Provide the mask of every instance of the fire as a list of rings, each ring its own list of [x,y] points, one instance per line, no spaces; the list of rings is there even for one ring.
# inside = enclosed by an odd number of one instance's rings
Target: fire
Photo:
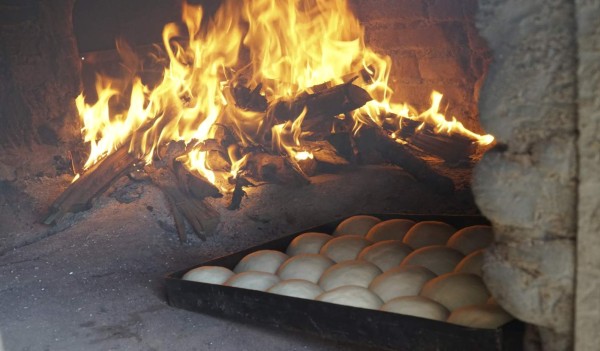
[[[312,154],[302,146],[302,125],[306,109],[291,122],[275,123],[267,113],[243,109],[231,98],[234,80],[244,81],[248,88],[256,90],[256,95],[272,102],[312,92],[313,87],[322,84],[335,85],[343,83],[345,78],[361,70],[368,73],[370,79],[360,78],[353,82],[366,90],[375,99],[353,113],[356,131],[365,124],[373,125],[394,124],[400,130],[403,117],[432,125],[437,133],[460,133],[481,144],[490,144],[494,138],[490,135],[479,135],[467,129],[455,118],[448,120],[440,111],[441,94],[433,91],[431,109],[419,113],[407,103],[396,103],[388,83],[391,67],[391,59],[370,49],[364,42],[364,30],[349,8],[346,0],[225,0],[213,18],[206,18],[202,7],[183,3],[182,26],[171,22],[163,29],[163,51],[168,60],[160,82],[154,85],[144,84],[136,71],[125,81],[99,76],[96,84],[97,102],[87,104],[82,94],[75,101],[84,126],[82,130],[84,141],[90,143],[90,155],[85,164],[86,169],[123,145],[129,145],[129,150],[150,163],[156,150],[161,144],[172,140],[201,145],[203,141],[215,138],[215,124],[226,124],[236,136],[242,146],[262,144],[270,138],[273,150],[285,153],[297,160],[312,158]],[[196,146],[184,157],[187,167],[202,174],[214,184],[220,176],[235,176],[246,161],[246,154],[231,162],[230,171],[212,170],[207,164],[207,151]],[[118,50],[127,61],[135,63],[137,59],[126,45],[117,45]],[[241,62],[241,51],[249,53],[250,63]],[[122,101],[128,101],[127,107],[123,107]]]

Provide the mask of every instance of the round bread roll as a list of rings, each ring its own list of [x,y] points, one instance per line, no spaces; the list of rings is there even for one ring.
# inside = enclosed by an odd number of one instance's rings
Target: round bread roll
[[[366,236],[369,230],[375,225],[381,221],[379,218],[371,216],[363,215],[358,215],[346,219],[339,224],[334,231],[334,235],[353,235]]]
[[[239,288],[254,290],[265,291],[267,290],[280,281],[279,277],[271,273],[253,271],[249,271],[236,274],[226,281],[224,285]]]
[[[186,273],[182,278],[184,280],[206,283],[211,284],[222,284],[235,274],[232,271],[224,267],[218,266],[205,266],[201,267],[195,268]]]
[[[453,271],[458,263],[462,260],[464,256],[460,252],[442,245],[438,245],[436,246],[430,246],[421,248],[414,251],[410,254],[402,261],[401,266],[406,266],[411,265],[422,266],[428,269],[437,275],[441,275]]]
[[[472,226],[461,229],[451,236],[447,243],[447,246],[455,249],[465,255],[467,255],[475,251],[486,248],[493,242],[494,237],[492,227],[487,225],[475,225],[477,226]]]
[[[407,232],[403,240],[404,243],[415,249],[435,245],[445,245],[456,229],[450,225],[439,221],[424,221],[416,224]]]
[[[371,244],[371,242],[360,236],[356,235],[347,235],[335,238],[329,241],[321,248],[320,253],[328,257],[337,263],[356,259],[358,255],[363,249]]]
[[[393,299],[385,303],[379,310],[390,312],[424,318],[441,321],[445,321],[450,313],[444,306],[430,299],[420,296],[406,296]]]
[[[386,272],[376,277],[369,286],[369,289],[378,295],[386,303],[394,298],[408,296],[414,296],[418,295],[425,283],[436,277],[434,273],[424,267],[418,266],[406,266],[404,267],[397,267]]]
[[[335,264],[333,261],[326,257],[318,254],[302,254],[293,257],[284,262],[278,269],[277,274],[282,280],[295,279],[303,279],[315,283],[317,283],[324,271]]]
[[[323,293],[323,290],[317,285],[311,282],[305,280],[299,279],[292,279],[288,280],[282,281],[269,288],[267,292],[276,294],[281,295],[300,298],[307,299],[315,299],[319,295]]]
[[[514,318],[498,305],[488,304],[475,305],[465,306],[457,309],[452,312],[447,320],[447,322],[468,327],[477,328],[495,329],[505,324],[514,319]]]
[[[287,249],[286,252],[289,256],[293,256],[305,253],[318,254],[323,245],[333,237],[327,234],[314,232],[308,232],[310,233],[305,233],[298,236],[292,240]]]
[[[391,268],[399,265],[406,256],[412,252],[412,249],[398,240],[388,240],[376,243],[365,248],[359,253],[358,258],[368,261],[376,265],[384,272]]]
[[[476,304],[485,304],[490,295],[486,287],[481,278],[473,274],[461,273],[449,273],[433,279],[424,285],[419,295],[427,297],[445,306],[451,312],[461,307]]]
[[[317,296],[315,300],[320,301],[368,309],[378,309],[381,307],[382,303],[381,299],[376,295],[366,288],[357,286],[342,286]]]
[[[378,223],[371,228],[367,234],[365,238],[374,242],[389,240],[402,240],[411,227],[415,225],[414,221],[406,219],[393,219]]]
[[[336,264],[325,271],[321,277],[318,283],[324,290],[328,291],[341,286],[353,285],[354,286],[368,287],[374,278],[382,273],[380,269],[370,262],[356,260]]]
[[[477,275],[481,277],[482,275],[483,255],[484,249],[473,252],[462,259],[457,265],[454,272],[461,273],[469,273]]]
[[[260,250],[247,255],[238,263],[234,269],[234,273],[239,273],[251,271],[271,273],[275,273],[282,263],[288,259],[287,255],[279,251],[271,250]]]

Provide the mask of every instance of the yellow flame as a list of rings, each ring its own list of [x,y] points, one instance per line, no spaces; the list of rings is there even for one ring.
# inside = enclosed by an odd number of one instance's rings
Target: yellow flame
[[[160,81],[153,85],[145,85],[134,70],[127,79],[119,80],[99,76],[96,83],[97,102],[87,104],[82,94],[75,101],[84,126],[82,130],[84,141],[90,143],[90,155],[85,164],[85,169],[123,145],[128,145],[130,151],[151,162],[153,153],[161,143],[173,140],[202,141],[215,137],[210,128],[219,121],[227,124],[242,146],[261,142],[271,129],[274,149],[285,152],[299,160],[311,158],[312,154],[302,148],[301,126],[306,110],[293,122],[277,124],[265,113],[245,110],[231,104],[229,80],[233,77],[245,77],[249,87],[262,86],[260,93],[270,101],[283,97],[288,98],[311,91],[311,87],[327,82],[333,85],[343,82],[343,78],[363,69],[371,75],[370,79],[361,77],[353,82],[368,91],[374,99],[353,114],[356,130],[367,124],[381,126],[385,123],[401,127],[403,117],[433,125],[437,133],[460,133],[482,144],[492,143],[492,135],[479,135],[467,129],[455,118],[448,120],[440,111],[441,94],[433,91],[431,108],[420,114],[407,103],[395,103],[388,81],[392,67],[390,57],[376,53],[364,44],[364,29],[349,8],[346,0],[225,0],[213,17],[207,19],[202,7],[183,3],[182,26],[175,23],[166,24],[163,31],[163,51],[168,60]],[[197,171],[214,183],[217,176],[207,165],[207,152],[194,149],[186,157],[186,166]],[[139,66],[139,61],[129,47],[122,43],[117,46],[128,68]],[[232,162],[231,172],[237,173],[247,158]],[[240,61],[242,47],[249,55],[250,63]]]
[[[273,126],[272,131],[272,145],[273,149],[286,153],[297,160],[305,160],[313,157],[312,153],[302,149],[300,137],[302,133],[301,125],[307,112],[307,108],[304,108],[300,115],[292,122],[289,121],[284,123]]]

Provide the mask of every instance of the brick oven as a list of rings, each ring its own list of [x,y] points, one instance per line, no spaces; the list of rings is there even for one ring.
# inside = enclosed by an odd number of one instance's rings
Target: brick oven
[[[166,348],[163,339],[180,332],[188,336],[197,328],[168,316],[158,295],[160,274],[198,263],[197,259],[222,256],[306,228],[358,213],[483,214],[494,227],[494,242],[484,255],[483,278],[497,304],[528,326],[523,345],[526,350],[586,350],[595,348],[594,327],[600,319],[597,273],[600,268],[598,232],[598,145],[596,133],[600,108],[599,5],[591,1],[431,0],[348,0],[348,9],[364,29],[364,47],[382,56],[348,60],[348,44],[338,46],[339,53],[319,53],[337,58],[339,74],[309,84],[269,75],[271,69],[288,64],[275,60],[257,76],[257,50],[265,57],[274,55],[268,42],[250,36],[239,40],[241,49],[232,48],[237,30],[253,32],[252,21],[266,21],[264,32],[280,21],[300,34],[305,27],[292,28],[285,17],[263,19],[270,7],[247,10],[228,1],[189,1],[188,18],[205,18],[192,26],[200,38],[215,26],[223,29],[216,42],[224,47],[205,57],[224,60],[216,70],[193,77],[198,81],[225,76],[212,106],[197,108],[207,121],[218,106],[210,131],[199,122],[180,123],[197,104],[195,85],[182,85],[172,106],[166,98],[151,99],[163,79],[203,58],[181,23],[182,1],[29,0],[0,2],[0,280],[13,304],[0,298],[0,333],[0,348],[76,349],[89,342],[95,347]],[[309,346],[313,349],[334,350],[349,347],[283,334],[271,346],[255,340],[271,336],[268,331],[233,326],[219,319],[215,331],[204,336],[207,347],[232,347],[246,343],[255,348]],[[115,123],[132,115],[136,83],[145,99],[139,110],[145,112],[164,102],[146,121]],[[133,312],[123,306],[127,294],[141,300],[157,300],[153,306],[136,300]],[[346,40],[345,31],[355,24],[348,20],[332,36]],[[189,336],[170,346],[183,350],[196,340]],[[94,131],[93,112],[97,121],[106,112],[105,129]],[[27,328],[37,331],[40,340],[26,339]],[[223,20],[239,18],[245,21],[239,28]],[[28,306],[36,307],[44,317],[40,323]],[[315,0],[295,4],[303,9],[321,2]],[[112,302],[95,293],[106,288]],[[112,90],[103,109],[99,102]],[[236,63],[225,62],[233,51]],[[224,114],[228,105],[240,108]],[[165,40],[163,28],[173,32]],[[173,51],[158,49],[161,42]]]

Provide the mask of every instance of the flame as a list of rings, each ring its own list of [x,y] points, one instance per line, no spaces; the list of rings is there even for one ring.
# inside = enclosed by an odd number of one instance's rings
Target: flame
[[[300,138],[302,131],[301,126],[307,111],[305,107],[300,115],[292,122],[289,121],[284,123],[273,126],[272,131],[272,145],[273,149],[286,153],[298,161],[308,159],[312,159],[313,155],[308,151],[302,149]]]
[[[162,56],[167,59],[161,81],[152,85],[143,83],[139,73],[140,61],[126,44],[118,44],[117,48],[130,72],[127,78],[120,79],[98,76],[96,87],[97,101],[90,105],[82,95],[76,98],[76,104],[84,126],[82,130],[84,141],[90,144],[90,155],[84,166],[84,170],[123,145],[128,145],[129,151],[150,162],[156,149],[163,143],[173,140],[188,143],[216,138],[212,127],[216,123],[225,123],[236,136],[242,146],[261,143],[270,129],[273,149],[285,153],[298,160],[312,158],[312,154],[302,147],[302,122],[306,114],[306,109],[292,122],[275,124],[268,114],[241,109],[232,100],[230,83],[233,77],[245,77],[248,87],[256,87],[269,102],[312,92],[312,87],[325,83],[335,86],[362,69],[368,77],[361,75],[354,82],[368,91],[374,99],[353,113],[356,131],[363,125],[394,124],[400,130],[403,117],[432,125],[437,133],[460,133],[482,144],[492,143],[492,135],[479,135],[467,129],[455,118],[448,120],[440,111],[441,94],[433,91],[431,108],[421,113],[406,103],[396,103],[388,83],[391,70],[391,58],[377,53],[365,45],[363,28],[349,8],[346,0],[225,0],[214,16],[207,18],[201,6],[184,3],[182,9],[182,26],[172,22],[164,27]],[[207,163],[207,152],[193,147],[184,158],[187,167],[201,173],[214,184],[222,172],[211,170]],[[235,176],[246,161],[245,155],[238,160],[232,160],[231,170],[225,174]],[[239,62],[242,50],[249,54],[250,63]]]

